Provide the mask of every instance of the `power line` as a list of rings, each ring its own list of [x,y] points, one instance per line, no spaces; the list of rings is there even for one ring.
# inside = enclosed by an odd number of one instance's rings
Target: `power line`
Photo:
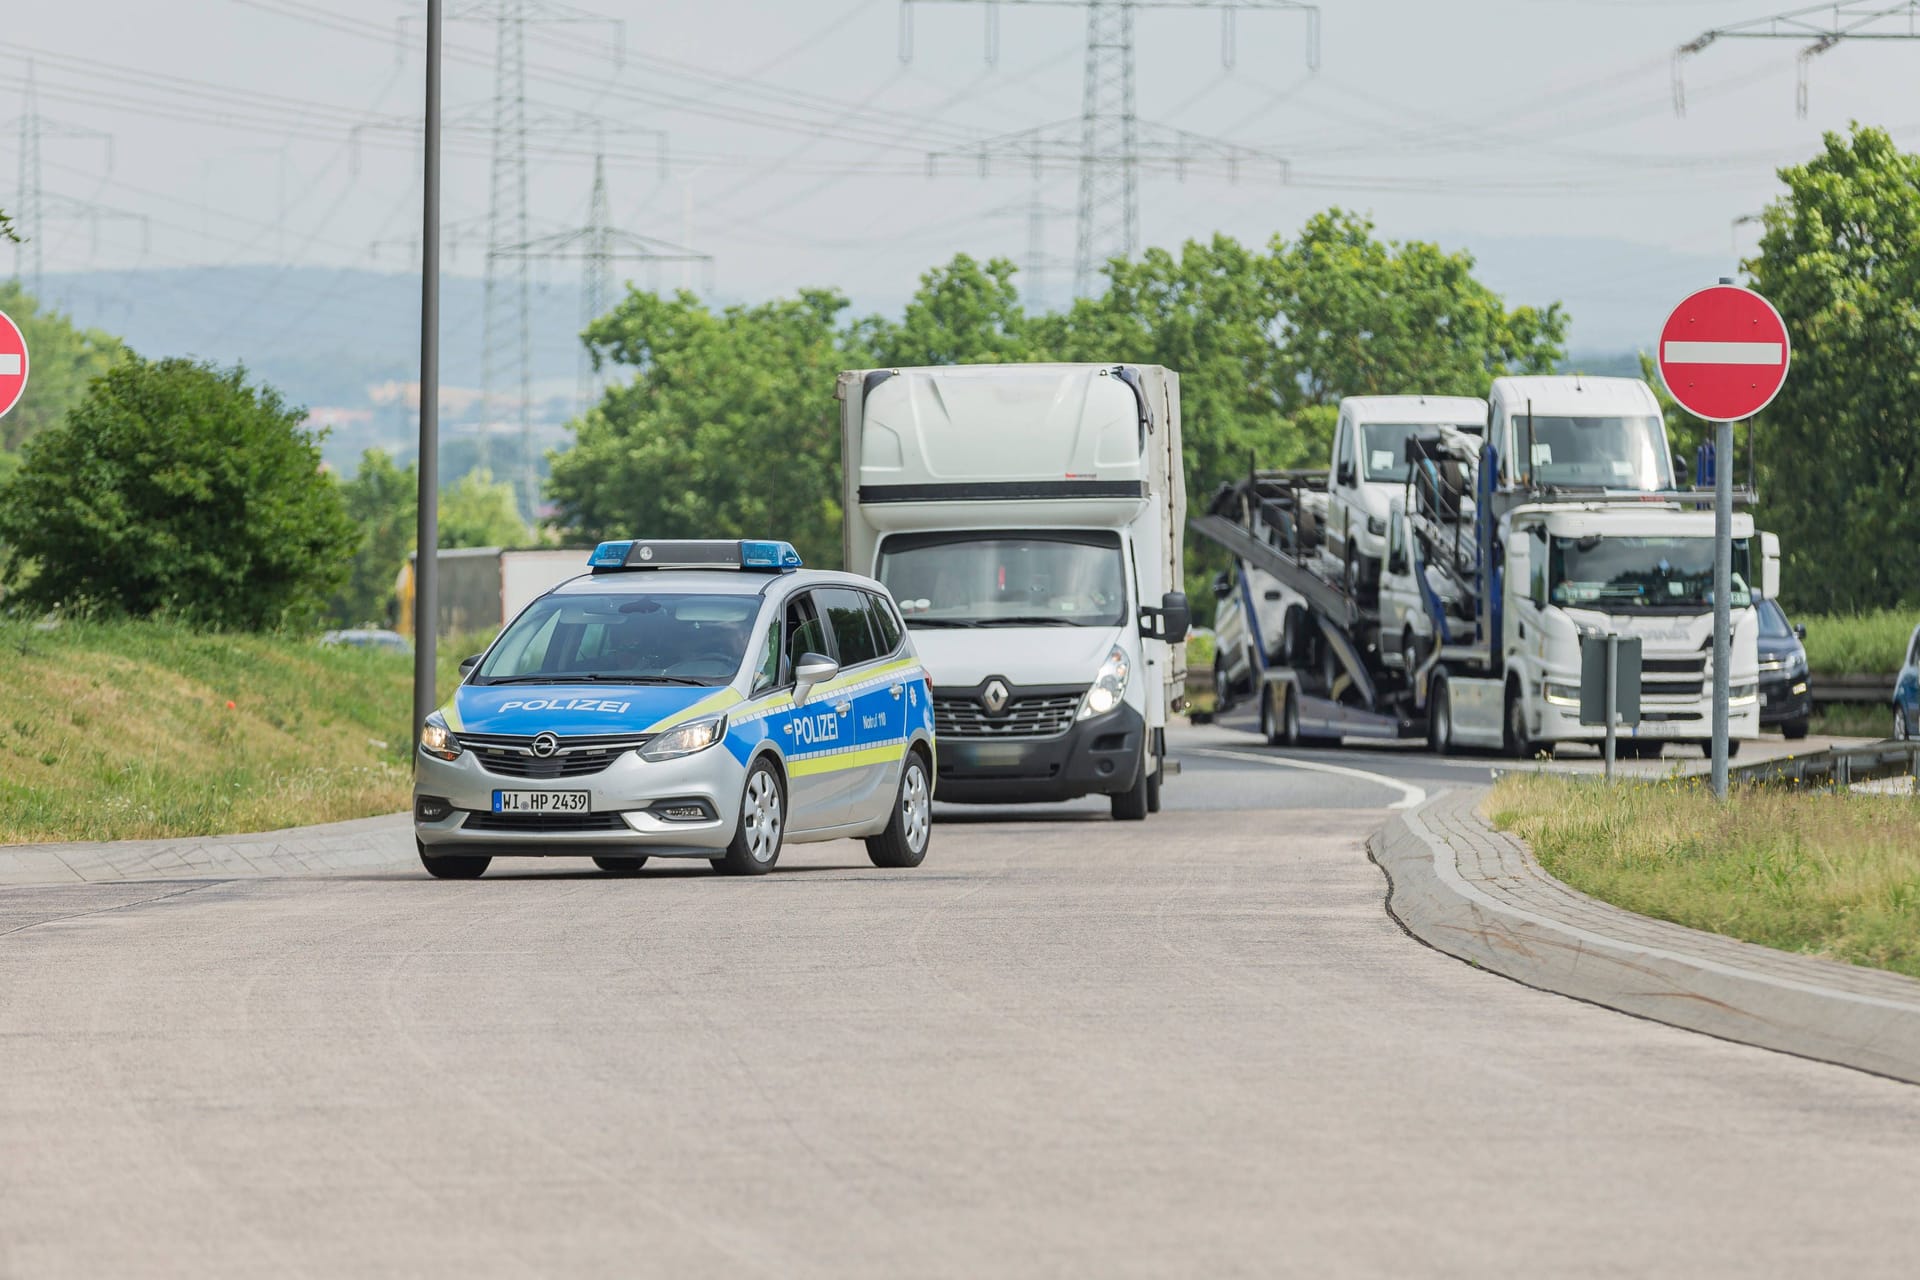
[[[929,155],[930,167],[944,157],[971,157],[985,174],[994,159],[1014,157],[1037,174],[1050,163],[1072,162],[1079,176],[1075,261],[1075,294],[1090,294],[1100,267],[1111,259],[1132,257],[1140,243],[1138,180],[1143,160],[1158,159],[1183,177],[1189,168],[1205,168],[1237,179],[1243,167],[1272,167],[1285,180],[1286,161],[1274,153],[1140,121],[1136,113],[1134,15],[1140,9],[1215,10],[1222,16],[1222,65],[1231,69],[1235,59],[1235,20],[1240,11],[1297,11],[1307,16],[1309,68],[1318,67],[1319,8],[1293,0],[901,0],[901,60],[912,59],[912,7],[917,3],[984,3],[986,19],[986,58],[990,65],[998,60],[1000,4],[1080,8],[1086,11],[1086,59],[1080,120],[1046,125]]]
[[[111,134],[45,117],[39,110],[33,63],[27,62],[22,114],[16,121],[19,133],[17,209],[13,211],[18,235],[14,248],[14,281],[23,280],[23,258],[30,292],[37,298],[42,298],[44,253],[49,217],[87,221],[97,240],[98,223],[102,218],[136,220],[143,225],[143,246],[150,234],[145,217],[104,205],[46,192],[42,186],[42,141],[49,137],[92,140],[105,144],[106,172],[111,173],[113,155]]]
[[[1672,64],[1673,107],[1676,115],[1685,115],[1684,60],[1722,39],[1780,39],[1810,41],[1797,57],[1796,112],[1803,119],[1808,113],[1808,75],[1810,60],[1845,41],[1920,39],[1920,0],[1908,0],[1904,3],[1836,3],[1811,6],[1707,31],[1676,49]]]

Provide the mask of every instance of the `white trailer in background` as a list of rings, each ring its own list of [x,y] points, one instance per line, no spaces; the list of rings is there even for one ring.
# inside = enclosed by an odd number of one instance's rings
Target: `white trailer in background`
[[[1188,608],[1182,589],[1185,508],[1177,374],[1152,365],[1025,364],[867,370],[841,373],[846,566],[885,582],[898,603],[933,685],[938,745],[938,799],[974,803],[1045,802],[1107,794],[1116,818],[1139,818],[1159,808],[1168,714],[1183,696]]]
[[[443,549],[437,552],[439,633],[441,637],[485,635],[489,638],[535,599],[557,585],[586,572],[586,558],[591,549],[548,549],[512,550],[495,547]],[[416,555],[410,555],[395,581],[400,633],[413,634],[414,574]]]

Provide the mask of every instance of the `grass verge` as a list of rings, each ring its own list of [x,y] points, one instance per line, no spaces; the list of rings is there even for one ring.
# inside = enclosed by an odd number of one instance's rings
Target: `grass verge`
[[[1888,706],[1881,704],[1831,703],[1816,705],[1809,721],[1809,732],[1816,736],[1849,737],[1883,739],[1892,733],[1892,712]]]
[[[1913,628],[1920,620],[1914,610],[1878,610],[1859,614],[1792,616],[1792,620],[1807,626],[1805,645],[1810,670],[1818,675],[1891,675],[1900,669]]]
[[[1584,893],[1638,913],[1760,944],[1920,977],[1920,798],[1751,788],[1738,789],[1724,807],[1695,779],[1610,787],[1563,776],[1518,773],[1504,778],[1493,788],[1487,810],[1496,826],[1525,838],[1546,870]]]
[[[205,633],[167,622],[65,623],[44,631],[24,622],[0,625],[0,843],[139,838],[269,830],[392,812],[408,806],[410,789],[411,657],[372,650],[322,647],[310,639]],[[442,645],[441,687],[451,689],[461,648]]]

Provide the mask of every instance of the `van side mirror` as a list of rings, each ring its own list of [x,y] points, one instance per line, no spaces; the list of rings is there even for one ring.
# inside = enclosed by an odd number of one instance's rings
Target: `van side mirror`
[[[1164,640],[1169,643],[1179,643],[1185,640],[1191,627],[1191,613],[1187,597],[1181,592],[1164,593],[1159,607],[1143,607],[1140,612],[1140,633],[1144,638]]]
[[[1804,641],[1807,635],[1807,628],[1805,624],[1796,624],[1793,629],[1796,638]]]
[[[481,661],[485,654],[475,654],[462,659],[459,664],[459,673],[463,681]]]
[[[800,658],[794,669],[795,683],[793,697],[796,707],[806,701],[814,687],[831,680],[840,672],[839,664],[833,658],[815,653],[804,653]]]
[[[1233,587],[1230,575],[1224,571],[1215,576],[1212,585],[1212,591],[1216,598],[1224,599],[1232,594]]]
[[[1343,487],[1350,487],[1354,485],[1356,480],[1356,471],[1353,463],[1346,462],[1339,465],[1336,476],[1336,483]]]

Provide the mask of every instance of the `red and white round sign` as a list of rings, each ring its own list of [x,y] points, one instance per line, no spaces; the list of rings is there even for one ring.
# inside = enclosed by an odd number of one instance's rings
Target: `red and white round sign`
[[[4,312],[0,312],[0,418],[16,406],[24,393],[29,370],[29,360],[26,342],[22,331]]]
[[[1772,401],[1784,384],[1790,360],[1790,342],[1781,316],[1767,300],[1751,290],[1731,285],[1719,285],[1691,294],[1674,309],[1661,331],[1658,364],[1669,393],[1687,411],[1708,421],[1733,421],[1752,417]]]

